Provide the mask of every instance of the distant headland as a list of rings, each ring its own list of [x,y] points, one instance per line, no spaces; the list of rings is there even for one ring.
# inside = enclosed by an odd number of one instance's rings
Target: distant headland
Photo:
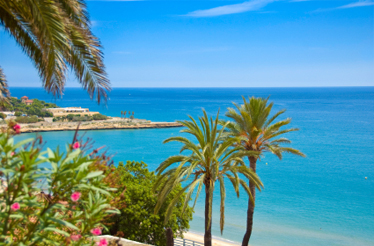
[[[31,100],[26,96],[24,96],[19,99],[14,97],[9,100],[9,102],[0,109],[0,124],[6,125],[7,121],[13,120],[21,125],[21,132],[25,133],[32,132],[61,131],[69,131],[76,130],[79,124],[79,130],[86,130],[132,129],[160,128],[181,127],[182,125],[176,122],[152,122],[148,120],[140,119],[136,119],[134,116],[134,112],[128,111],[121,111],[121,117],[112,117],[100,114],[101,113],[91,111],[87,108],[75,107],[59,107],[55,104],[46,102],[36,99]]]

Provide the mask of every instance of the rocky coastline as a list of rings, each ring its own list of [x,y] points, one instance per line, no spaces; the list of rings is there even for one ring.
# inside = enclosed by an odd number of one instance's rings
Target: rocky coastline
[[[142,129],[161,128],[182,127],[181,123],[173,122],[154,122],[143,120],[130,120],[126,121],[122,120],[105,120],[99,121],[81,122],[79,128],[81,131],[92,130],[104,130],[127,129]],[[59,131],[76,131],[79,122],[38,122],[40,123],[21,124],[21,132],[24,133],[40,132]]]

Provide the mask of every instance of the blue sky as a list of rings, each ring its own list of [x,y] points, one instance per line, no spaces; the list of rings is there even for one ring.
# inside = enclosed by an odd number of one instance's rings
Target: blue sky
[[[104,47],[106,67],[113,87],[277,87],[310,86],[374,86],[374,1],[329,1],[277,0],[227,1],[103,1],[87,1],[91,17],[93,32],[101,41]],[[14,41],[0,28],[0,64],[7,76],[10,86],[41,86],[36,70]],[[71,75],[66,86],[80,86]]]

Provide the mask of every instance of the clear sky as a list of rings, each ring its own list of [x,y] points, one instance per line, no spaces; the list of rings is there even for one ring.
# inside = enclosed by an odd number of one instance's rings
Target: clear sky
[[[105,63],[113,87],[274,87],[315,86],[374,86],[374,0],[363,1],[353,0],[347,1],[277,0],[225,1],[105,1],[87,1],[91,17],[93,32],[101,41],[104,47]],[[14,41],[0,28],[0,64],[7,76],[10,86],[40,86],[41,84],[35,68]],[[66,86],[79,86],[71,76]]]

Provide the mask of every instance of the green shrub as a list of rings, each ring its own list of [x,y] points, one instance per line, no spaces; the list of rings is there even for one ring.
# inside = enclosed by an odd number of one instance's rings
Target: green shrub
[[[100,114],[94,114],[93,116],[93,120],[106,120],[108,117],[104,115]]]
[[[74,116],[72,120],[74,122],[76,122],[83,121],[81,122],[86,121],[91,121],[94,119],[90,116],[85,117],[87,116]]]
[[[93,158],[84,154],[76,143],[71,147],[67,146],[67,153],[61,153],[58,148],[54,151],[48,148],[46,152],[41,151],[42,138],[24,140],[15,144],[10,134],[15,129],[19,129],[13,126],[5,133],[0,133],[0,153],[2,161],[0,163],[0,189],[4,192],[0,192],[0,245],[92,245],[88,239],[93,235],[92,229],[103,228],[101,221],[109,213],[114,213],[118,212],[109,205],[111,190],[102,181],[104,177],[103,172],[96,168],[96,162],[103,162],[103,159]],[[43,168],[39,165],[43,164]]]
[[[18,111],[16,111],[14,115],[17,116],[17,117],[22,115],[22,112]]]
[[[20,117],[16,117],[15,121],[18,123],[34,123],[38,122],[38,117],[36,116],[30,116],[32,117],[24,116],[18,116]]]
[[[115,187],[124,187],[123,191],[119,188],[113,196],[113,201],[117,201],[115,204],[122,214],[117,214],[109,218],[105,222],[111,234],[119,236],[136,241],[154,245],[166,245],[165,228],[171,228],[176,236],[182,236],[189,228],[189,222],[192,218],[192,208],[188,205],[183,214],[182,211],[184,203],[184,195],[178,200],[166,225],[164,225],[164,220],[166,215],[166,211],[169,204],[178,193],[183,190],[180,184],[173,190],[169,194],[159,213],[154,214],[155,205],[157,202],[157,196],[152,192],[152,188],[156,181],[156,177],[155,173],[149,171],[146,164],[142,162],[134,162],[128,161],[125,165],[121,161],[116,169],[114,166],[104,181]]]
[[[3,113],[0,113],[0,118],[2,119],[4,119],[8,116]]]
[[[70,122],[75,116],[76,115],[70,114],[69,113],[66,117]]]

